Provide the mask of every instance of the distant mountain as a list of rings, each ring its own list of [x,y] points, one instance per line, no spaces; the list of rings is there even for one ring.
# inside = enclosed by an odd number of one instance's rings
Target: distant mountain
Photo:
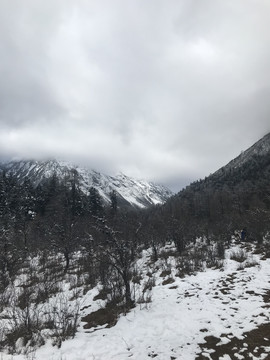
[[[129,205],[141,208],[145,208],[157,204],[163,203],[173,194],[170,190],[162,185],[158,185],[142,180],[136,180],[123,174],[113,176],[109,176],[96,171],[74,165],[68,162],[53,160],[44,161],[26,160],[21,161],[13,161],[1,164],[0,169],[8,175],[12,175],[22,184],[27,178],[35,187],[45,182],[53,176],[56,176],[60,182],[64,182],[75,177],[80,189],[87,195],[91,186],[96,188],[105,203],[109,203],[110,199],[110,193],[115,190],[118,200],[118,204],[124,206]]]

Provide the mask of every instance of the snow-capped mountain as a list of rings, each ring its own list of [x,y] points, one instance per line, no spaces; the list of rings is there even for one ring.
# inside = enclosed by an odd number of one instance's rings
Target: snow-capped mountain
[[[170,190],[162,185],[158,185],[142,180],[136,180],[123,174],[113,176],[109,176],[96,171],[74,165],[68,162],[53,160],[44,161],[26,160],[20,161],[13,161],[1,164],[0,167],[3,170],[9,175],[16,177],[18,181],[22,183],[27,179],[31,181],[35,187],[43,183],[54,175],[61,181],[65,181],[76,176],[76,180],[80,188],[84,193],[88,194],[90,187],[96,188],[103,199],[105,203],[109,202],[111,192],[115,191],[118,197],[119,205],[131,205],[136,207],[143,208],[165,202],[172,194]]]
[[[251,162],[253,160],[259,157],[265,157],[270,155],[270,133],[266,135],[249,148],[241,153],[241,154],[232,160],[225,166],[217,171],[215,174],[219,174],[225,171],[226,172],[230,172],[239,169],[244,166]]]

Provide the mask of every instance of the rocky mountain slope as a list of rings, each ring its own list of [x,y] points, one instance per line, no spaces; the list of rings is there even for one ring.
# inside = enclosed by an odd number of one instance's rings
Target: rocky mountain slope
[[[172,194],[170,190],[163,186],[154,184],[143,180],[136,180],[123,174],[113,176],[109,176],[96,171],[80,167],[67,162],[52,160],[44,161],[24,160],[22,161],[12,161],[7,163],[1,164],[0,168],[8,174],[14,176],[22,184],[27,178],[32,182],[35,187],[45,182],[53,176],[55,176],[62,182],[75,178],[81,190],[87,194],[91,186],[96,188],[101,196],[105,203],[109,203],[110,194],[113,190],[116,192],[120,205],[131,205],[136,207],[143,208],[165,202]]]

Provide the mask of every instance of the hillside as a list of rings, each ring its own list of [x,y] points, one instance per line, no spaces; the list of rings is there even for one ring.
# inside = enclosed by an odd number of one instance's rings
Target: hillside
[[[203,180],[199,180],[191,184],[185,189],[179,192],[177,196],[181,197],[186,191],[192,191],[197,192],[207,190],[212,191],[221,190],[226,187],[233,191],[242,191],[254,189],[258,189],[264,185],[264,190],[269,191],[270,187],[269,177],[270,173],[270,132],[248,149],[242,152],[239,156],[232,160],[226,165],[207,177]]]
[[[262,240],[262,236],[268,229],[268,222],[270,211],[270,134],[268,134],[226,165],[203,180],[199,180],[191,184],[167,201],[162,210],[158,210],[157,216],[167,220],[174,219],[178,233],[188,242],[200,234],[209,237],[214,236],[225,239],[229,237],[235,229],[239,229],[248,228],[249,238],[258,241]]]
[[[269,190],[269,183],[268,181],[270,173],[270,132],[248,149],[244,151],[237,157],[231,161],[226,165],[205,179],[207,183],[212,184],[214,188],[217,184],[221,183],[230,187],[237,187],[248,185],[244,182],[250,182],[253,186],[258,188],[262,185],[267,185],[267,189]]]
[[[269,157],[270,151],[270,133],[268,133],[262,138],[249,148],[241,153],[240,155],[231,161],[225,166],[221,169],[216,172],[215,175],[219,175],[222,173],[227,172],[227,173],[235,170],[242,167],[243,168],[245,164],[251,165],[249,164],[252,160],[256,161],[256,159],[264,157]]]
[[[114,176],[109,176],[90,169],[77,166],[70,163],[56,160],[42,161],[27,160],[23,161],[13,161],[6,163],[0,165],[0,169],[17,180],[21,185],[26,180],[30,180],[34,187],[45,183],[54,176],[61,182],[67,182],[71,179],[75,179],[78,186],[81,191],[88,195],[90,187],[94,187],[98,192],[105,204],[110,204],[110,192],[115,191],[118,197],[119,205],[126,206],[134,206],[139,208],[143,208],[158,204],[163,203],[172,195],[171,191],[162,185],[158,185],[142,180],[137,180],[122,174]]]

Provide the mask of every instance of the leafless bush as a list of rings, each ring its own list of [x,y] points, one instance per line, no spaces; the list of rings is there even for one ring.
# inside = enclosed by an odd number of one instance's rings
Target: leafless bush
[[[251,258],[246,258],[248,259],[243,262],[240,262],[239,266],[238,264],[237,270],[242,270],[246,268],[257,266],[260,264],[254,257],[249,257]]]
[[[168,262],[168,258],[164,257],[166,258],[163,258],[161,264],[162,272],[160,276],[163,277],[170,274],[172,269],[172,264],[169,260]]]
[[[70,290],[78,288],[84,286],[85,282],[85,279],[84,274],[74,274],[69,276]]]
[[[194,268],[192,260],[189,258],[183,258],[181,257],[177,259],[177,261],[176,265],[177,271],[176,276],[181,277],[181,278],[194,272]]]
[[[0,346],[7,348],[10,353],[21,352],[27,353],[29,349],[37,346],[41,346],[45,341],[41,335],[42,325],[42,320],[40,316],[40,309],[38,309],[37,304],[31,303],[31,295],[28,290],[22,289],[22,292],[18,295],[14,292],[10,299],[9,307],[6,309],[5,316],[7,320],[7,325],[5,331],[4,338]]]
[[[224,265],[224,260],[222,259],[214,259],[211,261],[206,263],[206,266],[209,268],[222,269]]]
[[[61,290],[61,286],[60,283],[56,282],[57,283],[50,281],[45,281],[43,282],[42,282],[37,286],[36,297],[35,299],[36,303],[44,303],[52,296],[56,294]]]
[[[79,316],[80,304],[77,299],[74,303],[70,303],[68,298],[63,294],[59,294],[56,298],[53,305],[49,307],[46,313],[46,323],[51,324],[52,332],[52,337],[54,340],[54,344],[60,347],[63,341],[69,338],[73,338],[76,333],[79,320]]]
[[[137,270],[135,271],[134,269],[132,276],[132,280],[133,284],[137,284],[139,285],[143,279],[142,274]]]
[[[18,287],[8,294],[9,304],[5,307],[4,318],[0,324],[1,331],[0,336],[0,347],[6,349],[11,353],[18,353],[22,352],[25,354],[34,350],[45,342],[43,329],[47,329],[46,336],[50,335],[53,339],[55,344],[60,347],[63,341],[75,335],[78,326],[80,305],[78,300],[71,302],[67,295],[59,292],[53,301],[42,304],[35,301],[36,297],[32,290],[35,288],[22,286],[19,294]]]
[[[144,293],[148,291],[152,291],[152,290],[155,285],[155,278],[153,277],[149,277],[145,282],[143,285],[143,291],[142,289],[143,293]]]
[[[151,294],[141,293],[141,295],[139,297],[136,301],[136,303],[140,305],[140,309],[142,310],[143,309],[148,309],[148,305],[152,302],[152,296]],[[145,306],[142,306],[143,305]]]
[[[136,303],[140,305],[140,309],[148,309],[149,305],[152,301],[152,290],[155,285],[155,278],[151,276],[146,280],[138,290],[137,298],[136,299]]]
[[[242,263],[246,260],[247,260],[248,257],[246,252],[242,249],[240,249],[232,251],[230,255],[230,259],[240,263]]]

